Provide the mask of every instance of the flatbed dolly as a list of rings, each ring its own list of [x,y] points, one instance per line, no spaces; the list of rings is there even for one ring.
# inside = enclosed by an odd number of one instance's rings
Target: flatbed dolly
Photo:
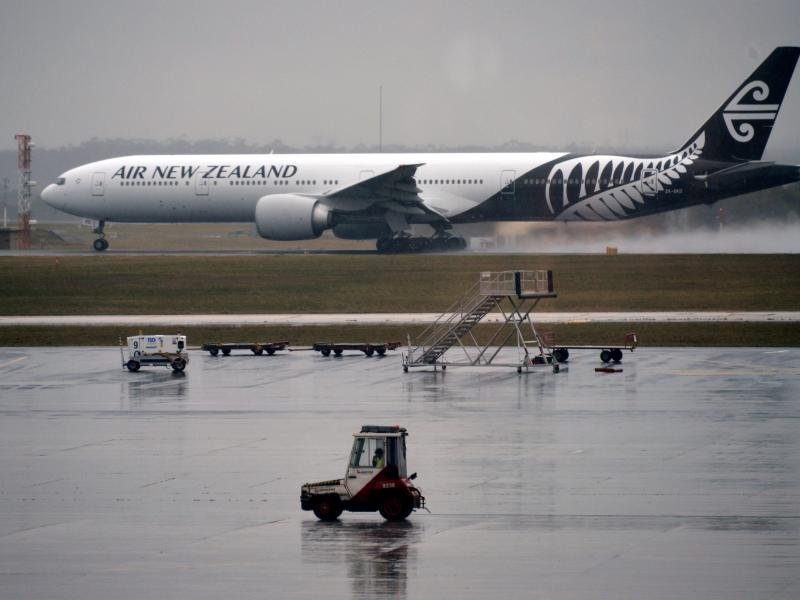
[[[554,337],[549,333],[543,336],[548,346],[552,348],[552,355],[555,360],[560,363],[566,362],[569,358],[570,350],[600,350],[600,360],[604,363],[621,363],[623,356],[623,350],[628,350],[632,353],[638,345],[638,340],[636,332],[632,332],[625,335],[623,343],[619,345],[612,344],[606,345],[565,345],[556,343]]]
[[[317,342],[313,344],[312,349],[327,357],[332,353],[336,356],[341,356],[345,350],[358,351],[363,352],[367,357],[371,357],[376,353],[380,356],[384,356],[388,350],[395,350],[401,346],[401,342],[347,343]]]
[[[261,355],[266,352],[267,355],[274,355],[276,351],[287,349],[289,341],[278,341],[276,342],[254,342],[216,343],[211,343],[203,344],[201,349],[208,352],[212,356],[218,356],[219,352],[224,356],[229,356],[232,350],[249,350],[255,355]]]

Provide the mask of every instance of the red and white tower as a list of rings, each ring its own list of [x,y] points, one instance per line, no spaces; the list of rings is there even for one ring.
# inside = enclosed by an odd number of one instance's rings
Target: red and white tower
[[[31,136],[26,134],[17,134],[15,138],[18,144],[18,162],[19,176],[18,195],[19,237],[19,249],[26,250],[31,248],[31,231],[30,226],[31,204],[31,189],[34,183],[31,179],[31,149],[33,145],[31,142]]]

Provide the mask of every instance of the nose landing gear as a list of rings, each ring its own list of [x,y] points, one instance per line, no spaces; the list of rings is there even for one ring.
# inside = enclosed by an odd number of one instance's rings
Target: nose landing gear
[[[92,232],[100,236],[99,238],[94,240],[92,244],[94,250],[100,252],[105,251],[109,247],[109,243],[105,238],[104,228],[105,224],[105,220],[100,220],[97,226]]]

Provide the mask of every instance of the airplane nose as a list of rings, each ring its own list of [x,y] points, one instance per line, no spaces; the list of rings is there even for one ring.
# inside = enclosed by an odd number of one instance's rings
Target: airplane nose
[[[60,190],[58,185],[50,184],[40,193],[40,196],[43,201],[50,206],[57,209],[63,209],[66,203],[65,194]]]
[[[54,194],[54,188],[57,187],[53,184],[49,184],[41,193],[40,195],[43,201],[49,204]]]

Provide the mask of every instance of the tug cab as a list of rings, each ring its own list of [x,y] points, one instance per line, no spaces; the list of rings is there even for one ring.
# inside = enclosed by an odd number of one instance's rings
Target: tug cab
[[[319,519],[329,521],[336,520],[344,510],[359,512],[379,511],[384,518],[391,521],[403,520],[415,509],[424,507],[424,497],[412,482],[417,473],[407,476],[406,442],[407,430],[398,426],[363,425],[360,432],[354,434],[354,440],[344,479],[304,484],[301,488],[301,509],[312,510]]]

